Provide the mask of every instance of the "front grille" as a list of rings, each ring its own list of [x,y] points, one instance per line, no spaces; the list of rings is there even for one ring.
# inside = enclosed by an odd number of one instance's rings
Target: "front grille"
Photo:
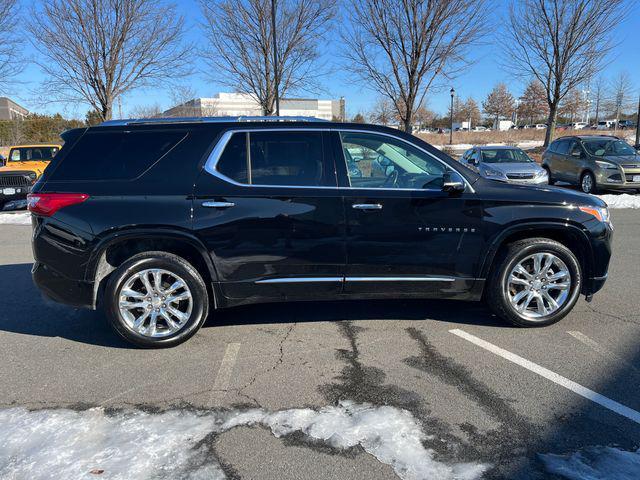
[[[508,179],[519,180],[525,180],[532,179],[534,178],[534,174],[530,173],[508,173],[507,176]]]
[[[623,164],[622,167],[626,169],[640,169],[640,164]]]
[[[0,175],[0,187],[27,187],[32,184],[31,180],[27,177],[22,175]]]

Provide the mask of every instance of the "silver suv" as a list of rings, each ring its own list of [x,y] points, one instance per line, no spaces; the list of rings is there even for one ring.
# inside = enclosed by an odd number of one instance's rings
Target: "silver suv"
[[[562,181],[579,186],[584,193],[595,193],[599,190],[606,189],[635,189],[640,191],[640,157],[638,151],[622,140],[613,136],[569,136],[560,138],[551,143],[542,156],[542,165],[549,173],[549,182]]]

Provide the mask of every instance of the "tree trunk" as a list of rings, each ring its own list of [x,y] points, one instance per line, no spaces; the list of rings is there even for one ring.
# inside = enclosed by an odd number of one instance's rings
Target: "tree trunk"
[[[543,147],[547,147],[553,139],[555,131],[556,123],[557,108],[557,104],[549,105],[549,113],[547,121],[547,128],[545,134],[545,138],[544,142]]]
[[[407,112],[406,117],[404,123],[404,131],[407,133],[412,134],[412,116],[411,112]]]
[[[113,102],[109,101],[107,102],[100,107],[102,107],[100,113],[103,121],[107,121],[112,119],[112,103]]]

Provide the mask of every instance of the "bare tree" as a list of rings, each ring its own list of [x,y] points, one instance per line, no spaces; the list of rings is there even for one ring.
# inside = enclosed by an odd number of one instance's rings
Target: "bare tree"
[[[544,117],[548,116],[548,105],[546,99],[546,92],[543,85],[537,80],[533,80],[528,83],[521,97],[519,98],[520,102],[518,108],[518,112],[521,118],[527,119],[530,124]]]
[[[154,118],[162,116],[162,110],[158,102],[150,105],[140,105],[133,108],[130,114],[130,118],[139,118],[143,119],[148,118]]]
[[[393,105],[387,98],[382,97],[378,99],[369,115],[370,122],[385,125],[389,125],[395,118],[396,114],[395,109]]]
[[[278,91],[281,97],[296,91],[313,91],[319,89],[318,79],[323,70],[317,45],[324,41],[329,26],[334,16],[334,2],[327,0],[277,0],[276,12],[277,36],[277,64],[274,69],[273,54],[273,35],[271,15],[272,0],[199,0],[205,21],[203,27],[208,43],[202,51],[202,55],[209,67],[210,76],[213,80],[224,83],[239,92],[249,94],[260,104],[265,115],[274,113],[276,70],[278,82]]]
[[[469,97],[461,105],[461,111],[460,113],[463,120],[469,122],[469,129],[471,129],[472,125],[476,125],[481,122],[482,118],[481,113],[479,107],[477,103],[473,98]]]
[[[626,72],[622,72],[617,76],[616,76],[611,85],[611,95],[607,103],[612,114],[616,121],[613,127],[617,130],[618,123],[620,119],[621,114],[627,110],[635,106],[635,96],[633,96],[633,86],[630,75]]]
[[[545,88],[549,112],[544,146],[548,145],[554,134],[559,104],[565,96],[579,85],[584,83],[600,70],[607,55],[616,44],[611,37],[612,30],[623,18],[631,3],[624,0],[519,0],[511,2],[508,25],[508,39],[503,43],[509,61],[509,65],[515,72],[538,79]]]
[[[602,76],[598,76],[593,84],[593,95],[595,102],[595,124],[598,124],[601,111],[606,100],[608,85],[606,79]]]
[[[35,6],[27,27],[35,47],[40,54],[37,61],[47,77],[44,87],[57,101],[86,102],[99,113],[101,119],[106,120],[112,118],[113,103],[118,97],[136,88],[167,83],[170,78],[181,78],[188,72],[189,46],[182,43],[183,27],[183,17],[179,15],[174,5],[167,4],[160,0],[42,0],[39,8]]]
[[[16,31],[16,27],[20,24],[19,17],[19,9],[17,4],[17,0],[0,0],[0,90],[4,90],[7,85],[15,82],[15,76],[22,71],[24,65],[22,57],[19,53],[20,51],[19,46],[22,38],[20,32]]]
[[[506,84],[502,83],[498,83],[490,93],[482,104],[485,114],[495,118],[495,126],[497,129],[500,118],[505,118],[511,116],[515,107],[515,100],[512,94],[508,90]]]
[[[563,117],[567,118],[573,123],[580,113],[585,111],[587,106],[587,99],[581,89],[576,87],[567,94],[562,100],[558,108],[558,114]]]
[[[425,96],[438,80],[450,80],[468,63],[465,59],[469,47],[476,42],[483,32],[486,15],[485,0],[443,0],[435,1],[413,0],[354,0],[351,5],[351,21],[342,36],[345,45],[344,54],[349,64],[349,70],[390,100],[394,104],[405,131],[411,132],[414,113],[419,106],[424,104]]]

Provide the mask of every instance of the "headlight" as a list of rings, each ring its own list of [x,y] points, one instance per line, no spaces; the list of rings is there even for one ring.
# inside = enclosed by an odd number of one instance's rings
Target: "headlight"
[[[502,172],[497,170],[494,170],[489,168],[485,168],[484,171],[484,175],[488,178],[503,179],[507,179],[506,175]]]
[[[616,164],[604,161],[597,160],[596,163],[600,168],[604,169],[617,170],[618,168]]]
[[[536,178],[546,177],[548,175],[546,170],[545,169],[541,169],[535,174]]]
[[[579,207],[580,210],[593,216],[600,221],[606,223],[610,223],[610,218],[609,209],[606,207]]]
[[[28,175],[31,180],[35,180],[37,176],[35,172],[30,172]]]

